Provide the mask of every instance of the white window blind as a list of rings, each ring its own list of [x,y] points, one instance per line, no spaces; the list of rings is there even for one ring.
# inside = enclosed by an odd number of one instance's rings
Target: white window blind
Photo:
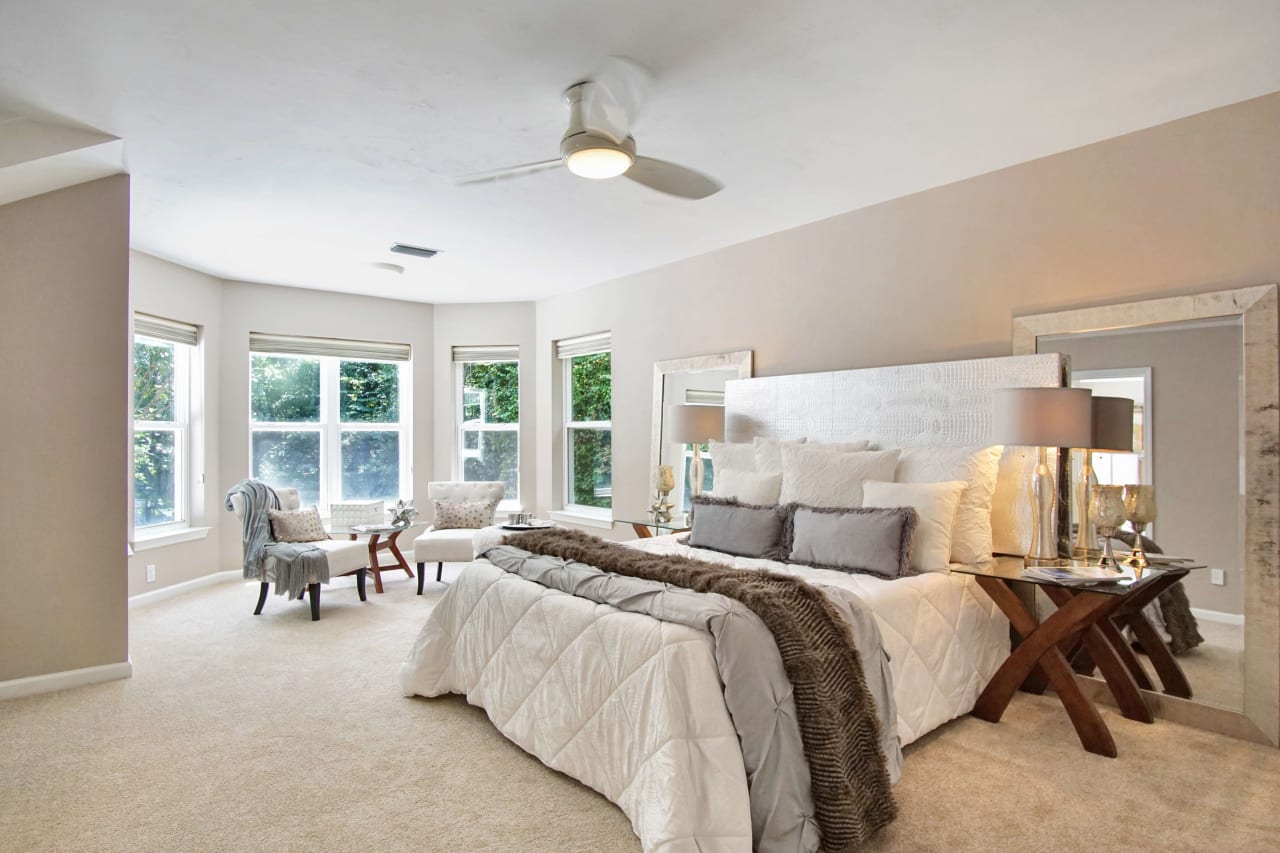
[[[457,363],[496,362],[515,361],[519,359],[519,347],[511,345],[496,345],[492,346],[452,346],[452,362]]]
[[[330,356],[344,359],[398,362],[411,361],[411,348],[409,344],[283,335],[250,331],[249,350],[256,353],[272,353],[294,355]]]
[[[198,335],[198,327],[192,324],[138,312],[134,316],[134,334],[168,342],[193,346],[197,343]]]
[[[611,332],[602,332],[594,334],[560,340],[556,342],[556,357],[562,359],[566,359],[578,356],[611,351]]]

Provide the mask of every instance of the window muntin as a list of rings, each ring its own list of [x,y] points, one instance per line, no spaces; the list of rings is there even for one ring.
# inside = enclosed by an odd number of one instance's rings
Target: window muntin
[[[251,475],[273,486],[298,488],[302,506],[317,505],[327,514],[329,505],[337,501],[380,500],[391,502],[410,493],[408,403],[407,369],[399,362],[383,362],[325,356],[252,353],[251,360]]]
[[[133,426],[134,530],[188,522],[187,495],[189,480],[189,433],[191,346],[136,334],[134,341],[134,375]]]
[[[607,514],[612,505],[611,402],[611,353],[607,351],[572,356],[563,359],[565,399],[566,471],[565,504],[569,511],[585,511],[589,514]]]
[[[456,448],[458,477],[464,481],[501,481],[505,483],[504,505],[519,506],[519,362],[515,360],[497,361],[461,361],[455,363],[456,399]]]

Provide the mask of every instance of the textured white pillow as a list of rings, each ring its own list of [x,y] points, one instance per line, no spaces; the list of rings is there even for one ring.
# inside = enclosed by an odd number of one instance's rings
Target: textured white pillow
[[[952,546],[952,529],[959,501],[966,484],[961,481],[926,483],[903,483],[881,482],[868,480],[863,485],[865,507],[913,507],[917,512],[918,518],[913,537],[910,564],[911,568],[918,572],[947,572]]]
[[[762,506],[772,506],[778,503],[782,481],[781,473],[773,474],[738,470],[730,468],[716,471],[714,497],[734,499],[741,503]]]
[[[858,441],[838,442],[818,442],[810,441],[806,443],[806,446],[819,448],[843,452],[858,452],[865,451],[870,449],[870,442],[866,440],[856,440]]]
[[[856,508],[863,506],[863,480],[890,480],[898,461],[899,453],[897,449],[882,451],[844,452],[806,445],[802,446],[785,446],[781,448],[783,478],[779,502],[784,504],[794,502],[814,507]]]
[[[323,540],[328,538],[316,506],[307,509],[291,510],[268,509],[268,515],[274,541],[281,543],[302,543]]]
[[[805,444],[806,438],[782,441],[757,436],[753,441],[755,465],[754,470],[767,473],[782,473],[781,448],[785,446],[797,446]]]
[[[736,443],[713,441],[707,442],[714,472],[730,469],[749,472],[756,470],[754,444],[750,442]]]
[[[903,448],[895,479],[899,483],[925,483],[945,481],[964,481],[965,485],[956,513],[951,542],[951,562],[974,564],[990,559],[993,549],[991,515],[1002,447],[998,445],[981,448]]]

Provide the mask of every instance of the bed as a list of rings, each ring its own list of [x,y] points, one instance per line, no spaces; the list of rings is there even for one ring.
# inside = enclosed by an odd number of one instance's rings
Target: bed
[[[488,714],[501,733],[545,763],[591,786],[622,808],[646,851],[818,850],[822,844],[809,791],[781,791],[764,804],[760,748],[742,735],[742,700],[727,700],[734,677],[712,632],[586,596],[580,590],[544,585],[510,570],[511,554],[499,550],[468,565],[432,613],[400,671],[404,695],[462,694]],[[884,750],[893,780],[901,770],[899,749],[968,710],[1009,651],[1008,623],[968,575],[934,572],[891,580],[691,548],[674,536],[627,543],[650,553],[699,559],[743,570],[767,569],[818,588],[831,600],[868,610],[884,654],[863,660],[870,682],[874,674],[885,681],[877,712],[894,745]],[[991,392],[998,387],[1057,387],[1066,379],[1063,358],[1052,354],[733,381],[726,388],[726,438],[737,441],[758,436],[835,441],[858,437],[883,446],[960,447],[986,443]],[[1001,455],[991,514],[995,552],[1026,553],[1030,521],[1023,495],[1033,462],[1028,453],[1010,447]],[[808,789],[808,776],[800,773],[792,787]]]

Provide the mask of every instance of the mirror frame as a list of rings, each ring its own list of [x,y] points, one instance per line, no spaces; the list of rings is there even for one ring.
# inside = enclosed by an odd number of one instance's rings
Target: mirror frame
[[[742,350],[733,352],[658,361],[654,363],[653,396],[651,429],[650,476],[649,492],[646,498],[646,508],[656,495],[657,481],[657,467],[660,463],[662,423],[663,419],[663,389],[665,376],[672,373],[701,372],[716,370],[736,370],[738,379],[752,378],[753,372],[753,350]]]
[[[1013,323],[1013,354],[1035,354],[1039,337],[1237,316],[1242,317],[1245,469],[1244,580],[1245,608],[1244,707],[1242,712],[1206,705],[1151,691],[1142,691],[1157,715],[1184,724],[1274,746],[1280,745],[1280,574],[1277,545],[1280,541],[1280,380],[1280,319],[1276,284],[1258,286],[1015,317]],[[1111,696],[1102,682],[1078,676],[1096,699],[1108,700]]]

